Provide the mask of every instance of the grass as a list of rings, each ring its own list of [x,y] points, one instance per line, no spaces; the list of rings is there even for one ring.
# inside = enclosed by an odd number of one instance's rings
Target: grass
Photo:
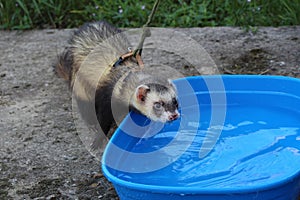
[[[141,27],[146,21],[155,0],[140,1],[128,0],[127,1],[121,0],[110,1],[100,0],[0,0],[0,29],[10,29],[8,30],[21,29],[60,28],[70,28],[77,27],[85,22],[104,19],[114,24],[119,27]],[[300,25],[300,0],[162,0],[153,21],[152,26],[167,27],[192,27],[215,26],[240,26],[245,27],[268,26]]]

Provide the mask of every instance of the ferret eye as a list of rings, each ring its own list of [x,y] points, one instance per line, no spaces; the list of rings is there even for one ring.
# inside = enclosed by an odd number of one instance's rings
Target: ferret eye
[[[176,106],[177,108],[178,106],[178,102],[176,98],[173,98],[172,100],[172,104]]]
[[[155,102],[154,104],[154,108],[158,110],[163,108],[161,107],[163,106],[161,102]]]

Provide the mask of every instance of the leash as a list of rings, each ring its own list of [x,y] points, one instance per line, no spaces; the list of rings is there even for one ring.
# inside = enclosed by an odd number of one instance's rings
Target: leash
[[[150,37],[151,35],[151,33],[149,27],[150,23],[151,23],[158,6],[160,0],[156,0],[156,1],[154,4],[151,12],[146,23],[143,26],[143,32],[138,45],[136,49],[133,52],[130,48],[129,50],[130,51],[120,56],[118,60],[111,66],[116,67],[122,64],[123,61],[131,57],[134,57],[136,60],[138,65],[142,68],[144,67],[144,64],[141,57],[144,42],[146,37]]]

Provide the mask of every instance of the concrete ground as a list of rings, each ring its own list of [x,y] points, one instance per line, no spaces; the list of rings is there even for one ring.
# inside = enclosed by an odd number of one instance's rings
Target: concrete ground
[[[65,46],[72,30],[34,30],[32,31],[0,31],[0,169],[0,199],[102,199],[109,200],[118,198],[112,187],[103,176],[98,176],[101,171],[100,164],[86,149],[79,138],[72,116],[71,94],[66,83],[54,74],[51,66]],[[227,27],[207,28],[174,29],[186,36],[191,38],[203,47],[217,65],[217,71],[199,67],[196,71],[194,66],[185,62],[183,58],[171,52],[163,51],[163,56],[155,55],[156,62],[170,65],[185,76],[203,73],[248,74],[267,74],[291,76],[300,78],[300,26],[295,27],[259,28],[257,33],[246,32],[238,28]],[[157,36],[154,40],[164,45],[168,45],[166,40]],[[174,44],[183,49],[187,44],[180,40]],[[145,60],[152,59],[149,54]],[[165,29],[166,33],[172,29]],[[146,41],[151,43],[148,38]]]

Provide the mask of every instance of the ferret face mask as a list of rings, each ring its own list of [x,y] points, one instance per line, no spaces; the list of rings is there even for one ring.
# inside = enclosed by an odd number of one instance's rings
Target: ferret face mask
[[[164,123],[172,121],[177,119],[180,115],[178,111],[178,104],[175,86],[170,82],[166,85],[154,84],[156,83],[151,84],[147,84],[138,86],[135,92],[134,99],[135,105],[140,112],[149,118],[154,121],[159,121]]]

